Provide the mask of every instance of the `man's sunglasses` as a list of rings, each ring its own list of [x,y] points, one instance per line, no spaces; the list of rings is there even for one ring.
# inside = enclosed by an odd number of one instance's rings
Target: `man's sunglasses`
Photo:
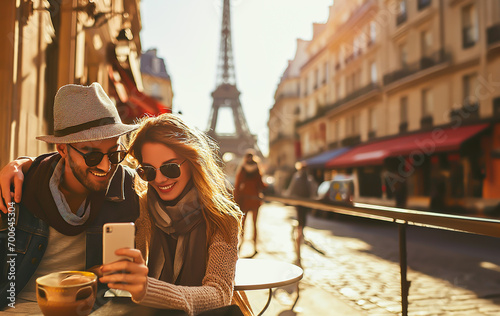
[[[178,178],[181,173],[180,166],[187,160],[184,160],[181,164],[173,163],[168,163],[161,165],[158,169],[151,166],[141,166],[136,169],[138,175],[144,180],[149,182],[155,180],[157,174],[156,170],[159,169],[162,174],[166,177],[172,179]]]
[[[84,158],[85,162],[88,167],[93,167],[98,165],[102,160],[105,155],[107,155],[111,164],[118,164],[123,161],[127,154],[127,151],[120,150],[108,153],[104,153],[96,151],[93,151],[85,154],[80,151],[76,148],[70,144],[67,144],[76,151]]]

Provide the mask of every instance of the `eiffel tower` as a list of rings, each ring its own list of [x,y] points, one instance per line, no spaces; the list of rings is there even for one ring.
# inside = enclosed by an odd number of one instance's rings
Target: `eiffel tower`
[[[250,148],[254,150],[258,156],[262,157],[262,154],[257,145],[256,136],[251,134],[246,121],[239,98],[240,94],[236,86],[236,82],[233,58],[231,36],[230,9],[230,0],[223,0],[223,13],[217,79],[216,82],[217,87],[212,94],[213,102],[209,122],[209,127],[207,133],[219,143],[221,155],[227,163],[226,155],[228,152],[235,162],[244,156],[246,150]],[[219,115],[221,110],[230,110],[232,113],[232,123],[234,124],[234,131],[228,132],[222,132],[217,129],[217,123],[223,123],[226,128],[231,122],[221,122]],[[230,169],[225,171],[231,173]]]

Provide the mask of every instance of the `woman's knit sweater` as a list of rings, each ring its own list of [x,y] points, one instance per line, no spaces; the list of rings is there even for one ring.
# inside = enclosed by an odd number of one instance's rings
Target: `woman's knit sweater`
[[[208,248],[208,257],[206,271],[201,286],[186,286],[176,285],[149,277],[147,283],[146,294],[141,300],[135,302],[145,305],[157,308],[185,310],[189,315],[196,315],[204,311],[228,305],[232,302],[236,262],[238,258],[237,246],[238,244],[238,229],[236,221],[233,221],[231,238],[229,244],[218,231],[210,240]],[[149,219],[144,218],[145,213],[141,209],[142,225],[148,225]],[[149,253],[155,251],[154,249],[149,249]],[[149,233],[146,227],[146,234]]]

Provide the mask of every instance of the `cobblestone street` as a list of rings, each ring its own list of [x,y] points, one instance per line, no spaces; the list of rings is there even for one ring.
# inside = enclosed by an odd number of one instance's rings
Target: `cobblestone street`
[[[318,249],[322,251],[324,255],[309,246],[302,245],[302,263],[304,270],[304,277],[300,282],[300,297],[293,311],[289,311],[296,296],[293,286],[276,290],[270,306],[264,315],[401,315],[399,252],[397,228],[387,224],[379,225],[370,222],[372,233],[363,231],[363,226],[368,224],[361,221],[361,228],[351,222],[344,223],[340,220],[327,220],[309,216],[305,236]],[[408,279],[411,283],[409,299],[409,315],[500,315],[500,268],[494,263],[483,263],[490,268],[479,268],[477,258],[459,255],[428,246],[408,243]],[[253,258],[272,258],[294,263],[296,259],[291,238],[292,234],[292,224],[295,212],[293,207],[285,207],[278,203],[268,203],[261,207],[258,220],[259,236],[259,253]],[[255,312],[259,312],[264,305],[267,297],[267,291],[248,291],[248,295]],[[240,256],[244,257],[254,252],[250,239],[250,219],[247,223],[247,232]],[[388,227],[394,227],[393,231],[388,232]]]

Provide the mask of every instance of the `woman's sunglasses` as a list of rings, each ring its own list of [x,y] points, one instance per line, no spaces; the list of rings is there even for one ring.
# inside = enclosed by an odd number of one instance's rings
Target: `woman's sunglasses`
[[[157,174],[156,170],[159,169],[162,174],[166,177],[172,179],[178,178],[181,174],[180,166],[187,160],[184,160],[181,164],[173,163],[168,163],[161,165],[158,169],[151,166],[141,166],[136,169],[138,175],[144,180],[149,182],[155,180]]]
[[[101,162],[105,155],[107,155],[109,159],[109,161],[113,164],[118,164],[123,161],[127,154],[127,151],[123,151],[121,150],[108,153],[104,153],[96,151],[94,151],[87,153],[83,153],[76,148],[70,144],[67,144],[76,151],[84,158],[85,162],[88,167],[92,167],[96,166]]]

